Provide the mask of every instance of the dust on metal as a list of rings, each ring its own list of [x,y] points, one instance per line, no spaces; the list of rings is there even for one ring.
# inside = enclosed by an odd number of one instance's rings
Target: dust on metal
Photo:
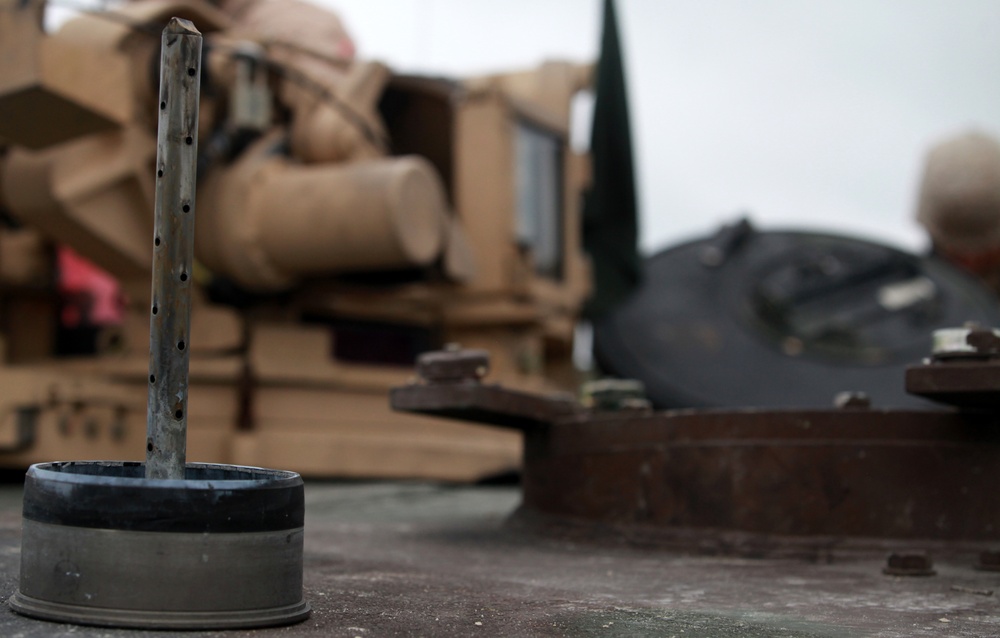
[[[183,479],[186,460],[186,443],[192,271],[193,256],[198,119],[201,68],[202,36],[190,21],[173,17],[163,31],[161,42],[159,111],[157,146],[153,264],[150,327],[150,357],[147,420],[146,477],[153,479]]]

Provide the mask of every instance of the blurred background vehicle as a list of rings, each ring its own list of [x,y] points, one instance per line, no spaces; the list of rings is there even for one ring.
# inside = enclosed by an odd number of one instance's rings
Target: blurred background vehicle
[[[455,342],[492,351],[493,374],[515,386],[549,391],[574,388],[578,378],[571,361],[575,320],[591,289],[591,269],[581,243],[581,196],[590,183],[588,156],[568,147],[570,104],[591,83],[592,65],[553,61],[531,71],[455,80],[395,74],[382,64],[355,59],[353,43],[334,13],[293,0],[224,3],[139,1],[76,16],[48,35],[43,31],[43,2],[3,2],[0,20],[0,139],[4,139],[0,178],[5,226],[0,231],[4,345],[2,466],[55,458],[131,458],[142,446],[147,359],[149,313],[160,309],[148,290],[151,254],[166,238],[152,237],[152,204],[155,162],[159,32],[171,15],[191,19],[206,35],[200,126],[185,138],[199,149],[199,189],[186,209],[197,210],[196,265],[178,276],[194,289],[189,459],[284,467],[306,474],[353,476],[416,476],[468,480],[516,469],[520,443],[510,434],[484,429],[470,435],[452,424],[392,415],[386,404],[386,390],[409,377],[415,355]]]

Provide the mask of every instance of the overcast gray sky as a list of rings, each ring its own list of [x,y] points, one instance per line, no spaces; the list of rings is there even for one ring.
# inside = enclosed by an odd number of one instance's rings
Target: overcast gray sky
[[[747,210],[763,227],[801,226],[855,233],[914,248],[923,246],[922,234],[911,219],[922,154],[930,141],[972,126],[1000,133],[1000,3],[996,0],[839,0],[826,2],[791,0],[618,0],[632,106],[642,211],[643,247],[648,251],[709,230]],[[460,75],[535,65],[545,58],[592,59],[598,51],[600,0],[314,0],[338,11],[357,41],[360,57],[381,59],[398,69]]]

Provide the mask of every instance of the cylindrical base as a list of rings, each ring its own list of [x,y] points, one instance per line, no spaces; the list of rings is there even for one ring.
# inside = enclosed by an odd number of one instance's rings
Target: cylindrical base
[[[178,612],[96,608],[87,606],[56,603],[25,596],[19,590],[9,600],[10,607],[20,614],[50,621],[96,626],[180,630],[260,628],[292,624],[307,619],[311,612],[309,604],[305,601],[287,607],[258,610],[219,611],[209,612]]]
[[[311,610],[302,597],[303,481],[296,473],[235,466],[188,464],[185,480],[146,480],[142,463],[98,462],[36,464],[29,469],[25,487],[20,587],[9,603],[16,612],[48,620],[107,626],[183,629],[258,627],[293,623],[307,618]]]

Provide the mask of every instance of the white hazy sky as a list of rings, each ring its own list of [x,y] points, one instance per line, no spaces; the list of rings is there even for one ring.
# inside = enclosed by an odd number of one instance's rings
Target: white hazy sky
[[[1000,3],[996,0],[839,0],[826,2],[791,0],[617,0],[626,60],[637,158],[644,250],[649,251],[707,231],[745,211],[764,227],[808,227],[855,233],[915,249],[925,244],[919,228],[911,221],[923,153],[930,141],[973,126],[1000,134]],[[549,57],[588,61],[598,54],[600,0],[314,0],[339,12],[357,42],[360,57],[380,59],[400,70],[459,75],[531,66]]]

